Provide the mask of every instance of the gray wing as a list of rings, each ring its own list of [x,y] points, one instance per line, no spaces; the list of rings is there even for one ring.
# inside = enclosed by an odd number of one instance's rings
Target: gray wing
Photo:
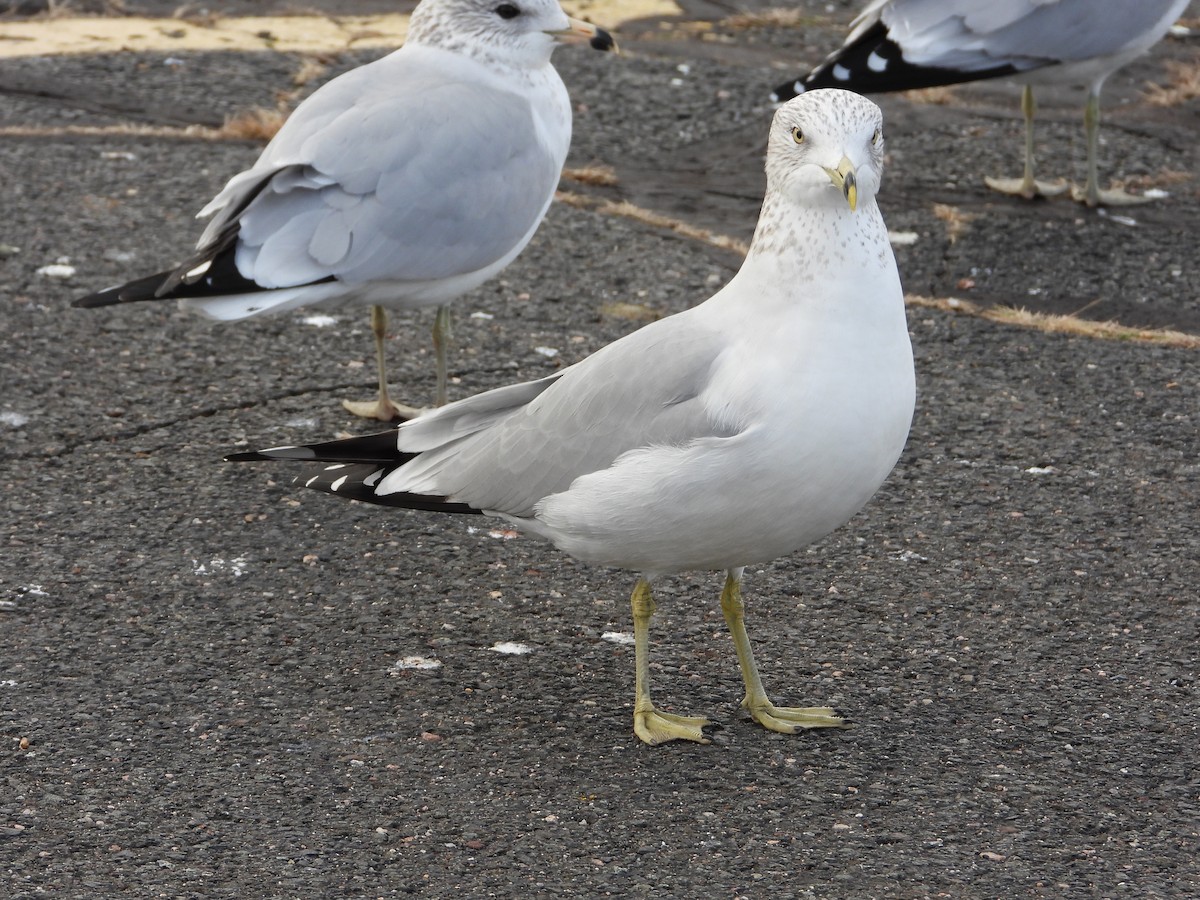
[[[469,273],[492,264],[518,248],[543,215],[558,182],[563,160],[538,141],[532,110],[525,98],[472,81],[456,80],[418,56],[413,64],[399,52],[332,81],[299,106],[253,168],[236,176],[202,213],[217,212],[201,239],[201,246],[237,225],[237,262],[240,273],[265,287],[293,286],[333,276],[350,284],[384,279],[419,281]]]
[[[539,500],[567,488],[576,477],[605,468],[625,452],[651,446],[682,446],[702,438],[736,433],[737,423],[722,422],[705,408],[703,395],[725,344],[722,335],[699,324],[694,316],[683,313],[645,327],[550,378],[481,395],[474,401],[518,401],[487,422],[482,410],[462,407],[480,426],[466,437],[453,437],[454,420],[459,419],[459,403],[400,428],[400,450],[414,450],[440,432],[448,442],[427,451],[386,478],[378,490],[441,494],[479,509],[528,517]],[[410,427],[415,432],[412,442],[405,434]]]
[[[1110,55],[1138,43],[1180,0],[977,0],[893,0],[878,10],[892,40],[902,48],[905,61],[909,64],[969,71],[988,69],[1007,63],[1023,70],[1057,62],[1069,62]]]

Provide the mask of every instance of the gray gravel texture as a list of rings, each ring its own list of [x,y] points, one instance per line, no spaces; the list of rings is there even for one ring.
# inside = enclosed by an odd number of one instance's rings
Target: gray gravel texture
[[[338,399],[371,393],[371,352],[366,312],[317,328],[302,315],[216,327],[166,305],[95,311],[67,309],[71,297],[178,259],[199,232],[190,215],[259,150],[252,144],[116,135],[12,134],[0,140],[2,203],[0,262],[0,526],[0,891],[9,896],[247,897],[548,896],[845,898],[1190,897],[1200,895],[1197,652],[1200,635],[1196,351],[1050,334],[910,307],[920,402],[906,454],[874,502],[845,528],[803,552],[747,573],[748,623],[766,683],[780,703],[834,703],[858,723],[853,731],[782,737],[740,716],[741,681],[717,602],[720,574],[693,573],[664,581],[652,641],[656,697],[664,706],[714,717],[713,744],[644,747],[631,734],[633,649],[603,636],[629,630],[629,573],[590,568],[482,520],[380,510],[299,491],[286,468],[222,464],[224,452],[370,430],[341,411]],[[1027,205],[986,193],[980,175],[1017,169],[1021,126],[1013,86],[990,82],[958,90],[946,105],[883,97],[892,152],[881,204],[892,229],[918,234],[897,256],[909,291],[1200,330],[1196,181],[1173,183],[1168,200],[1126,213],[1136,225],[1061,202]],[[617,187],[563,187],[637,203],[726,235],[749,236],[761,194],[767,88],[837,43],[856,4],[805,2],[815,15],[807,31],[640,22],[623,30],[624,57],[562,51],[557,59],[579,108],[572,162],[614,166]],[[737,268],[737,255],[631,220],[556,203],[532,245],[508,271],[458,303],[455,396],[552,372],[638,326],[602,308],[620,300],[666,315],[705,298]],[[242,108],[273,104],[302,61],[284,55],[173,54],[0,61],[0,126],[215,122]],[[1197,171],[1197,100],[1159,109],[1137,99],[1170,60],[1196,60],[1196,39],[1172,40],[1110,81],[1102,158],[1106,178]],[[1045,91],[1039,140],[1045,167],[1081,176],[1080,92]],[[433,391],[425,313],[395,319],[391,374],[405,400]],[[935,203],[976,216],[952,242]],[[78,270],[66,281],[37,273],[63,256]],[[410,655],[440,660],[432,671],[397,666]],[[528,643],[527,656],[492,652],[500,640]],[[330,75],[367,56],[330,58]]]

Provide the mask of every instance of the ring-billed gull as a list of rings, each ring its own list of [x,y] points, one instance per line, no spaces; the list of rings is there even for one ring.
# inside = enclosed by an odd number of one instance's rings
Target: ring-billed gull
[[[987,184],[996,190],[1029,198],[1056,195],[1067,190],[1066,182],[1043,183],[1034,179],[1033,137],[1034,99],[1032,85],[1057,83],[1087,86],[1088,92],[1084,115],[1087,146],[1086,186],[1073,189],[1074,198],[1091,206],[1139,203],[1147,199],[1118,189],[1101,190],[1098,185],[1097,162],[1101,88],[1109,75],[1147,51],[1165,35],[1190,0],[876,0],[855,19],[843,46],[805,76],[776,88],[772,98],[781,101],[809,89],[839,87],[869,94],[1004,77],[1023,83],[1022,108],[1025,121],[1024,175],[1017,179],[986,178]]]
[[[703,742],[703,719],[656,711],[649,691],[648,630],[654,607],[650,585],[657,576],[694,568],[727,570],[721,605],[732,635],[747,691],[742,705],[764,727],[783,732],[844,725],[832,708],[776,708],[762,688],[744,626],[740,586],[743,569],[794,551],[838,528],[866,503],[893,467],[905,443],[914,407],[914,370],[900,280],[876,199],[884,151],[879,107],[848,91],[824,90],[803,95],[777,110],[769,132],[766,196],[747,259],[727,286],[699,306],[644,327],[557,374],[457,401],[381,434],[317,444],[234,454],[229,460],[295,459],[323,462],[298,479],[307,487],[370,503],[500,517],[588,563],[632,569],[641,574],[632,595],[636,666],[634,722],[635,733],[650,745],[677,738]]]
[[[570,142],[572,115],[566,88],[549,60],[558,43],[588,42],[601,51],[615,47],[611,35],[591,24],[568,18],[556,0],[423,0],[414,11],[405,45],[392,54],[333,79],[300,104],[252,167],[234,176],[199,215],[212,216],[192,256],[178,267],[78,299],[74,306],[92,307],[137,301],[176,298],[218,320],[233,320],[309,306],[370,305],[378,369],[378,400],[344,405],[354,414],[387,420],[417,412],[394,405],[388,397],[384,356],[386,310],[438,306],[433,335],[437,360],[437,406],[445,403],[448,303],[504,269],[530,241],[552,200]]]

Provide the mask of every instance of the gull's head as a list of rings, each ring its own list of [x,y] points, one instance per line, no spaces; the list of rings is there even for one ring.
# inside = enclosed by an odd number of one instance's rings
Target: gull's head
[[[881,182],[884,150],[881,110],[876,104],[855,93],[834,89],[821,89],[804,93],[784,104],[775,113],[770,132],[766,165],[769,188],[806,207],[838,207],[851,210],[873,203]]]
[[[555,47],[565,43],[586,43],[597,50],[616,50],[615,42],[607,32],[589,23],[568,17],[557,0],[422,0],[412,14],[407,42],[434,46],[521,67],[535,67],[547,64]]]

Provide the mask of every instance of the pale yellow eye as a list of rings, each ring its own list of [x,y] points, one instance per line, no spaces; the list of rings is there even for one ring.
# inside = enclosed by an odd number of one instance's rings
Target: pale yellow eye
[[[804,143],[804,137],[803,133],[799,127],[793,127],[791,132],[795,143],[800,144]]]
[[[883,141],[883,136],[881,130],[877,128],[874,133],[872,139],[872,144],[877,146]]]

